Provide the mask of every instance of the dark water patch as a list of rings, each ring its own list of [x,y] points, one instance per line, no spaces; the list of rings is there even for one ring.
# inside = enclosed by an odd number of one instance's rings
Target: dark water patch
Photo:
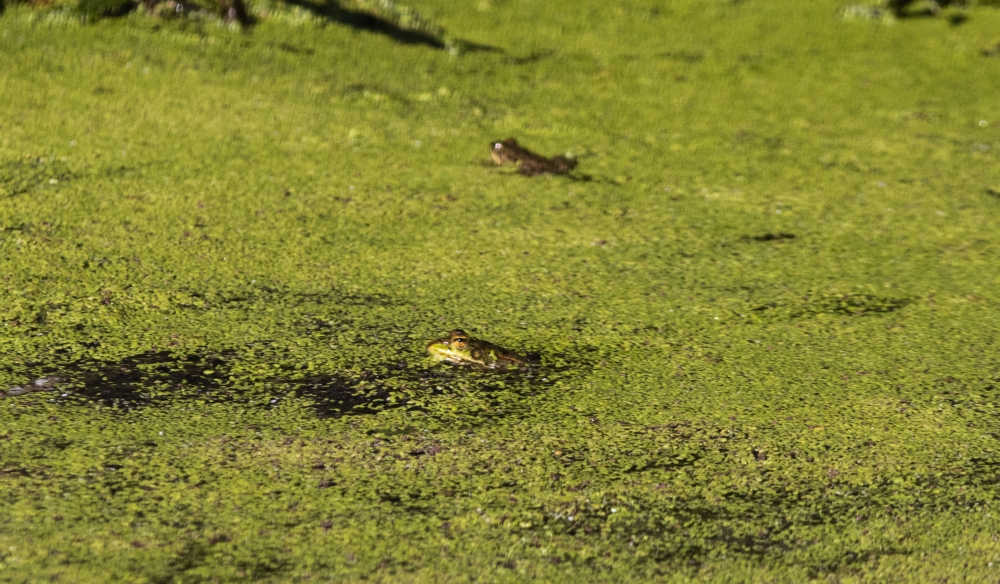
[[[958,26],[963,24],[967,22],[969,18],[967,14],[961,13],[950,13],[947,17],[950,26]]]
[[[0,476],[13,476],[25,478],[30,478],[32,475],[31,471],[27,468],[22,466],[0,466]]]
[[[523,65],[535,63],[547,58],[555,54],[555,50],[551,50],[540,51],[536,51],[524,56],[519,57],[517,56],[511,56],[504,59],[505,63],[516,65]]]
[[[386,409],[408,406],[411,398],[414,394],[432,395],[441,392],[440,383],[446,383],[447,374],[439,370],[405,368],[398,365],[384,367],[380,370],[367,369],[355,374],[335,373],[279,382],[278,386],[298,397],[305,397],[312,401],[313,407],[319,417],[339,417],[345,415],[373,414]]]
[[[435,497],[422,494],[419,489],[408,489],[397,487],[383,487],[376,489],[376,495],[380,503],[387,503],[404,510],[409,513],[424,514],[430,514],[434,512],[434,501]]]
[[[284,52],[295,54],[311,55],[315,53],[315,50],[311,48],[301,48],[286,42],[275,44],[272,43],[271,46],[275,47]]]
[[[225,377],[226,361],[223,356],[210,354],[175,355],[168,352],[148,352],[131,356],[116,362],[100,361],[78,361],[59,368],[58,373],[40,377],[29,383],[10,388],[0,393],[0,397],[11,397],[36,392],[50,392],[55,403],[93,403],[126,411],[167,402],[180,396],[191,398],[229,399],[234,396],[221,390]]]
[[[807,296],[803,298],[804,304],[792,313],[792,317],[826,314],[853,316],[859,316],[890,313],[901,309],[913,302],[911,298],[884,297],[868,294],[828,294],[830,295]]]
[[[810,294],[802,297],[800,302],[773,301],[757,305],[749,309],[754,318],[783,319],[792,319],[814,317],[823,315],[853,317],[883,315],[895,312],[913,303],[915,299],[906,297],[886,297],[869,294]]]
[[[96,173],[97,177],[109,177],[113,178],[124,177],[128,177],[132,176],[141,170],[136,167],[128,166],[121,164],[106,167]],[[98,87],[93,91],[97,94],[111,93],[113,91],[105,87]],[[126,195],[126,198],[135,199],[144,199],[140,196],[130,196]]]
[[[420,30],[419,28],[403,27],[386,18],[367,12],[349,9],[342,6],[335,0],[331,0],[321,3],[315,3],[304,0],[289,0],[289,4],[302,8],[324,19],[351,27],[358,30],[384,35],[401,44],[422,45],[437,49],[445,49],[447,45],[442,39],[440,30]],[[421,28],[437,28],[426,25]]]
[[[138,7],[138,3],[131,0],[127,0],[123,2],[119,0],[81,0],[77,7],[84,17],[92,20],[103,17],[115,18],[125,16],[131,13]]]
[[[337,417],[348,414],[371,414],[390,407],[403,404],[389,404],[390,391],[369,372],[364,372],[357,376],[334,374],[319,375],[295,380],[273,381],[268,384],[272,394],[278,395],[282,394],[309,399],[317,415],[322,418]]]
[[[795,234],[779,232],[780,233],[769,233],[753,236],[743,236],[741,239],[745,241],[766,242],[775,241],[781,242],[782,241],[789,241],[796,238]]]
[[[73,171],[63,162],[51,157],[27,157],[23,159],[0,163],[0,197],[9,197],[44,188],[50,188],[66,182],[75,177]]]
[[[690,64],[697,64],[704,60],[705,55],[701,52],[682,50],[678,50],[676,51],[670,51],[659,53],[656,56],[663,59]]]
[[[963,12],[941,10],[952,6],[962,9],[968,8],[969,4],[968,0],[937,0],[926,2],[919,2],[915,0],[886,0],[885,7],[897,18],[903,19],[920,18],[931,18],[939,16],[944,16],[951,26],[957,26],[966,22],[970,17]]]
[[[501,53],[505,53],[504,49],[490,45],[459,39],[449,39],[447,43],[448,49],[453,54],[481,52]]]
[[[473,397],[495,418],[510,414],[510,404],[502,404],[510,394],[534,395],[553,383],[558,371],[554,368],[526,368],[519,370],[478,370],[465,367],[444,365],[428,368],[410,368],[403,362],[365,370],[359,373],[334,373],[294,379],[271,380],[268,384],[271,395],[289,395],[310,400],[313,408],[319,417],[325,418],[349,415],[369,415],[388,409],[404,407],[412,410],[427,411],[427,400],[436,396],[455,395]]]
[[[322,292],[304,292],[284,289],[279,286],[256,285],[251,284],[235,289],[205,289],[180,288],[169,293],[169,304],[178,309],[191,310],[209,310],[222,307],[248,310],[260,305],[279,306],[294,308],[311,305],[337,307],[370,307],[395,306],[399,304],[395,299],[387,295],[378,293],[361,293],[341,291],[334,289]],[[91,267],[100,267],[110,262],[106,258],[86,264]]]
[[[31,230],[31,225],[23,222],[19,222],[19,223],[3,226],[0,231],[9,232],[15,232],[26,233]]]
[[[410,106],[411,102],[404,92],[386,86],[361,83],[354,83],[343,87],[340,90],[341,96],[345,98],[356,97],[376,97],[389,100],[403,105]],[[351,198],[341,199],[344,204],[352,202]],[[334,240],[323,238],[326,243],[335,244]]]
[[[200,569],[207,569],[218,565],[220,554],[231,554],[236,547],[232,542],[233,537],[226,533],[202,531],[203,525],[192,523],[192,533],[184,540],[173,542],[175,547],[168,560],[153,573],[152,583],[163,584],[185,579]],[[291,566],[291,562],[285,557],[287,553],[276,550],[261,550],[250,556],[235,556],[232,564],[237,573],[249,580],[268,579],[269,575],[287,572]]]
[[[400,304],[395,299],[387,295],[373,292],[363,293],[347,292],[334,290],[329,292],[317,293],[295,292],[286,295],[299,305],[309,303],[320,304],[331,304],[353,306],[394,306]]]

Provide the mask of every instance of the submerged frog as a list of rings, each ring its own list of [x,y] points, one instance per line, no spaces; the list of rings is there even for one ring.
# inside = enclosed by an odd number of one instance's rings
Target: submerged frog
[[[497,165],[513,164],[520,163],[518,173],[527,176],[534,176],[542,174],[566,174],[575,168],[577,163],[575,159],[559,155],[549,158],[544,157],[518,145],[516,138],[509,138],[504,140],[492,142],[490,146],[490,156]]]
[[[492,369],[519,368],[538,361],[537,355],[522,356],[501,347],[485,341],[472,338],[462,330],[453,330],[447,337],[431,341],[426,347],[433,360],[445,362],[456,365],[472,365]]]

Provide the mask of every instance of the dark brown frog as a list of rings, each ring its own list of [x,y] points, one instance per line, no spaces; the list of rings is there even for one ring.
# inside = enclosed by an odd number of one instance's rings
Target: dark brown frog
[[[491,142],[490,147],[490,156],[497,165],[514,164],[519,163],[518,173],[527,176],[534,176],[542,174],[566,174],[575,168],[577,163],[575,159],[560,155],[549,158],[540,155],[520,146],[514,137],[503,140]]]

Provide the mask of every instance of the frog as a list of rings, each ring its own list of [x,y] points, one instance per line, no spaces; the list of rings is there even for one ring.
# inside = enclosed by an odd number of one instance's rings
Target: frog
[[[448,336],[428,342],[427,348],[432,360],[436,362],[444,362],[454,365],[472,366],[481,368],[492,369],[523,368],[538,361],[537,355],[522,356],[504,348],[486,341],[472,338],[462,330],[458,329],[450,332]]]
[[[497,165],[514,164],[520,163],[518,173],[529,177],[544,174],[567,174],[576,167],[577,161],[573,158],[560,155],[548,158],[535,153],[519,145],[514,137],[503,140],[490,142],[490,156]]]

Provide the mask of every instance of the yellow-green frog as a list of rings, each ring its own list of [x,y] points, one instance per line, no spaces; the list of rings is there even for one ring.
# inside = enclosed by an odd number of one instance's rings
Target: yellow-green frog
[[[450,332],[448,337],[435,340],[428,343],[427,349],[433,361],[442,361],[455,365],[469,365],[492,369],[520,368],[538,361],[537,355],[522,356],[491,343],[481,340],[472,338],[462,330],[455,330]]]

